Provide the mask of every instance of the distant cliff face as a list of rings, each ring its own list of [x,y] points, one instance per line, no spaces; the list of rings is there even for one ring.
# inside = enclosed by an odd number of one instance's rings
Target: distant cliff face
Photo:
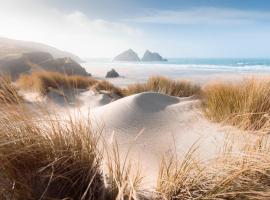
[[[114,58],[114,61],[140,61],[140,59],[137,54],[138,53],[134,52],[132,49],[128,49],[130,50],[125,51]]]
[[[147,49],[145,53],[144,54],[144,55],[141,60],[142,61],[148,62],[149,61],[166,61],[168,60],[161,57],[163,56],[161,56],[157,53],[153,52],[153,53],[148,50]]]
[[[23,53],[22,55],[18,55],[8,56],[4,58],[0,59],[0,73],[9,75],[14,80],[18,78],[21,74],[30,73],[34,71],[38,71],[41,70],[58,72],[67,74],[68,75],[80,75],[87,76],[89,75],[86,71],[82,66],[72,59],[67,57],[65,58],[54,58],[51,54],[44,52],[33,52],[29,53]]]

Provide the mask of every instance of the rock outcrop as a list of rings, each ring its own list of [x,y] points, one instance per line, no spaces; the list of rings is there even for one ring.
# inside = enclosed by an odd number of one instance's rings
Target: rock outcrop
[[[167,59],[165,59],[157,53],[155,52],[150,52],[149,50],[145,50],[147,51],[145,52],[143,57],[142,57],[141,61],[147,62],[152,61],[167,61]]]
[[[113,70],[108,71],[106,75],[106,78],[114,78],[119,77],[119,74],[114,70],[116,69],[111,69]]]
[[[114,61],[140,61],[140,59],[137,54],[138,53],[134,52],[132,49],[128,49],[130,50],[125,51],[114,58]]]
[[[86,70],[79,64],[71,58],[54,58],[51,54],[44,52],[32,52],[28,53],[24,53],[21,55],[17,55],[7,56],[1,59],[0,60],[0,73],[9,75],[15,81],[21,74],[25,74],[30,73],[34,71],[38,71],[42,70],[49,71],[64,73],[68,75],[76,75],[89,76],[90,74],[86,72]]]

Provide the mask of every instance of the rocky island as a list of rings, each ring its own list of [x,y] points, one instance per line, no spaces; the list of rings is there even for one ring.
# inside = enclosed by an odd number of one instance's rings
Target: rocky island
[[[105,77],[108,78],[116,78],[120,76],[118,72],[114,69],[113,69],[109,71],[108,71]]]
[[[127,50],[123,52],[117,56],[112,60],[116,61],[140,61],[140,59],[137,54],[137,53],[132,50],[132,49],[128,49],[130,50]]]
[[[167,61],[167,59],[165,59],[157,53],[155,52],[151,52],[148,50],[146,50],[143,57],[142,57],[141,61],[147,62],[151,61],[149,62],[154,61]]]
[[[146,50],[142,58],[141,59],[137,56],[139,55],[131,49],[129,49],[120,54],[113,59],[115,61],[126,61],[135,62],[139,61],[148,62],[153,62],[157,61],[158,62],[163,61],[167,61],[167,59],[164,59],[159,53],[148,51],[150,50]]]

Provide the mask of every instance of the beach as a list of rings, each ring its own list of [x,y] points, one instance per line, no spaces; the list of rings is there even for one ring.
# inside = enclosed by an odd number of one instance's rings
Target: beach
[[[88,72],[93,74],[94,77],[101,78],[105,78],[106,72],[114,68],[122,76],[115,79],[108,79],[113,83],[120,86],[126,86],[133,83],[144,82],[151,76],[160,75],[175,79],[181,79],[190,80],[196,83],[205,84],[212,81],[227,80],[239,80],[243,77],[260,76],[267,76],[270,72],[270,59],[236,59],[232,58],[224,59],[211,58],[207,59],[191,58],[182,58],[178,59],[168,59],[168,62],[121,62],[113,61],[110,59],[84,59],[87,61],[82,64]]]

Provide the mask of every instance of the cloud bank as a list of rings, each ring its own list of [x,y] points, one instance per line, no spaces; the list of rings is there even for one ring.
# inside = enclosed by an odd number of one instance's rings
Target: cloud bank
[[[196,8],[187,10],[171,11],[173,10],[156,10],[148,11],[144,16],[140,16],[134,19],[129,20],[140,23],[170,24],[189,25],[195,24],[193,25],[203,24],[216,25],[220,24],[223,25],[230,24],[228,25],[251,24],[265,20],[270,20],[270,13],[261,11],[252,11],[233,9],[223,8],[205,7]]]

